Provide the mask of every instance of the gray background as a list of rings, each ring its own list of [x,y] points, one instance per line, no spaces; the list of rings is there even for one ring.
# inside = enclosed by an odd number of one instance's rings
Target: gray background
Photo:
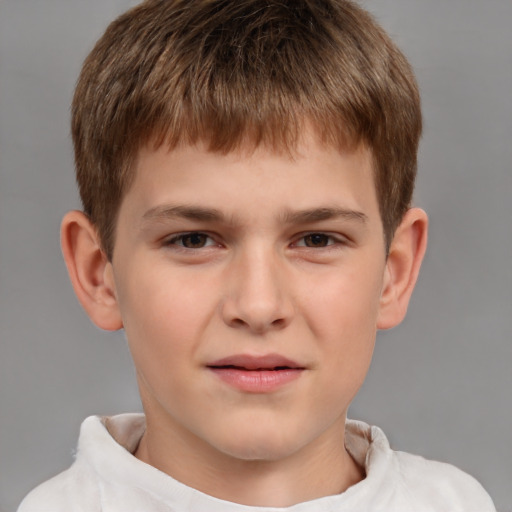
[[[408,317],[400,328],[380,334],[371,373],[352,407],[350,415],[379,425],[387,432],[395,448],[451,462],[478,477],[502,511],[512,510],[512,328],[512,199],[512,2],[508,0],[367,0],[363,3],[373,12],[408,55],[417,72],[423,96],[425,122],[416,203],[428,210],[431,221],[430,246]],[[0,5],[0,168],[0,338],[0,511],[14,510],[23,495],[32,487],[70,464],[81,420],[90,413],[109,414],[140,409],[131,363],[122,334],[104,334],[91,325],[74,298],[59,250],[59,221],[66,210],[77,207],[68,123],[70,98],[81,62],[110,19],[136,2],[125,0],[5,0]]]

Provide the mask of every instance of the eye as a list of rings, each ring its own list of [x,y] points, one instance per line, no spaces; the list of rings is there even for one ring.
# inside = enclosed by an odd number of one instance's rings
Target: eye
[[[215,245],[215,241],[211,237],[204,233],[198,232],[190,232],[192,233],[187,233],[176,236],[167,241],[165,245],[176,245],[176,246],[188,249],[199,249],[214,245]]]
[[[318,248],[326,247],[332,245],[337,242],[333,237],[324,233],[311,233],[302,237],[295,245],[299,247]]]

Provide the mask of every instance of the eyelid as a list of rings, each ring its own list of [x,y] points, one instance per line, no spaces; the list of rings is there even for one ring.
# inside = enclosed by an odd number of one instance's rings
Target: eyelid
[[[223,245],[218,239],[217,235],[201,230],[189,230],[191,231],[177,232],[162,238],[162,245],[166,247],[172,247],[176,249],[187,251],[196,251],[213,247],[219,247]],[[314,250],[332,248],[338,246],[348,245],[352,242],[349,237],[340,233],[336,233],[318,230],[312,230],[305,232],[299,233],[294,236],[290,246]],[[186,236],[201,235],[207,237],[208,241],[203,247],[191,248],[180,243]],[[327,237],[328,241],[327,245],[318,247],[308,246],[303,243],[305,238],[314,235],[318,235]]]
[[[297,247],[303,247],[307,249],[323,249],[334,246],[339,245],[347,245],[350,243],[350,239],[346,236],[339,233],[326,232],[318,230],[318,231],[313,230],[313,231],[306,232],[298,234],[295,238],[295,240],[292,244],[292,246]],[[312,235],[321,235],[327,237],[331,243],[329,243],[325,246],[313,247],[309,247],[305,245],[298,245],[298,241],[304,241],[305,238]]]
[[[189,251],[197,251],[197,250],[220,245],[214,236],[207,232],[198,230],[193,230],[179,233],[175,233],[162,239],[162,244],[168,247],[173,246],[179,249]],[[194,248],[187,247],[182,244],[178,243],[181,239],[182,242],[184,238],[188,236],[192,236],[195,235],[201,235],[207,237],[211,243],[206,243],[206,245],[202,247]]]

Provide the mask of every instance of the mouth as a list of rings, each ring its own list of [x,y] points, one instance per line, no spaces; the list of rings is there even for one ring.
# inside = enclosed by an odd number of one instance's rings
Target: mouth
[[[306,369],[304,367],[292,360],[276,354],[270,354],[263,356],[237,355],[224,358],[207,365],[209,368],[228,369],[236,369],[248,371],[274,371],[289,370],[293,369],[298,370]]]
[[[249,393],[268,393],[276,390],[286,385],[299,378],[306,368],[292,360],[276,354],[272,354],[263,356],[236,355],[221,359],[207,365],[207,368],[211,371],[226,384],[241,391]]]

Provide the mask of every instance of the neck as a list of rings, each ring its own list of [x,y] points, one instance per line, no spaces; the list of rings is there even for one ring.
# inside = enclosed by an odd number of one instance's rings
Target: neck
[[[161,427],[161,423],[152,423],[148,417],[148,424],[135,455],[140,460],[157,468],[183,483],[204,493],[223,500],[251,506],[270,507],[286,507],[325,496],[341,493],[364,478],[364,469],[358,466],[344,447],[344,420],[335,425],[320,438],[309,445],[286,457],[278,460],[244,460],[225,454],[208,445],[188,432],[184,435],[177,428],[170,430]],[[156,429],[153,425],[160,425]]]

